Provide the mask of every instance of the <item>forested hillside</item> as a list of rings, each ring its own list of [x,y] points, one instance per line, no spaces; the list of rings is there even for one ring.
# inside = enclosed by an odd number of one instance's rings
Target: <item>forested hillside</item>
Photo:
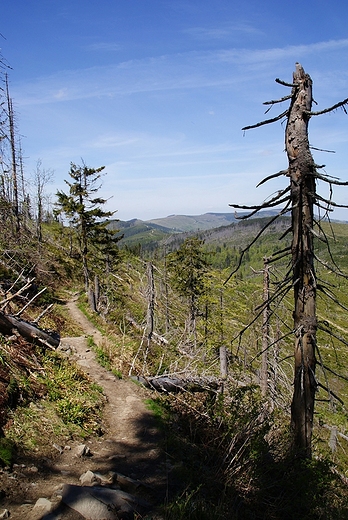
[[[170,381],[186,387],[184,400],[181,392],[160,392],[155,399],[163,419],[175,433],[168,448],[176,460],[176,443],[188,443],[183,480],[187,489],[185,497],[169,507],[166,518],[183,518],[193,506],[200,518],[209,518],[210,507],[217,508],[216,518],[226,518],[227,512],[241,507],[246,518],[255,516],[255,509],[266,503],[270,516],[276,508],[292,519],[291,503],[301,487],[301,478],[317,481],[316,500],[307,495],[298,503],[300,508],[316,511],[311,518],[330,507],[332,519],[344,509],[348,426],[346,404],[348,397],[348,384],[345,373],[348,332],[346,325],[347,281],[318,264],[318,276],[322,284],[334,291],[337,299],[319,300],[318,317],[324,327],[332,332],[331,337],[320,331],[320,363],[315,418],[314,461],[295,473],[288,457],[290,447],[288,431],[293,372],[292,363],[292,294],[271,303],[275,309],[269,322],[267,387],[265,395],[259,390],[262,380],[264,260],[287,244],[287,237],[278,242],[290,222],[285,218],[269,229],[266,235],[245,254],[242,266],[225,285],[227,279],[238,263],[241,252],[265,223],[264,219],[240,223],[196,235],[176,235],[167,243],[141,249],[140,255],[123,249],[121,240],[116,264],[108,271],[92,261],[90,265],[99,284],[93,286],[95,310],[91,309],[85,286],[78,236],[59,222],[43,222],[41,242],[37,240],[34,221],[28,220],[15,235],[10,218],[6,223],[7,232],[2,243],[2,271],[3,313],[15,315],[43,288],[47,288],[19,317],[31,322],[46,310],[39,323],[43,330],[56,330],[61,336],[69,334],[70,323],[64,304],[73,292],[80,294],[80,304],[103,331],[105,342],[97,349],[101,362],[120,377],[153,378],[164,386]],[[30,450],[30,438],[18,436],[11,427],[17,413],[23,414],[33,399],[51,402],[74,435],[91,435],[98,426],[98,418],[90,415],[91,403],[74,416],[72,395],[66,389],[54,390],[62,375],[55,374],[56,359],[45,343],[30,347],[20,335],[10,338],[4,333],[2,347],[2,418],[4,446],[15,445],[17,450]],[[348,226],[337,223],[327,227],[332,255],[344,269],[348,263],[345,248]],[[270,291],[288,267],[285,259],[283,266],[270,267]],[[182,250],[191,260],[186,268],[193,270],[185,280],[184,258],[175,257]],[[38,374],[42,367],[50,374],[50,382]],[[29,276],[32,281],[30,287],[21,292]],[[15,455],[3,455],[8,465]],[[225,489],[225,498],[221,498],[221,487]],[[226,350],[225,363],[220,355]]]
[[[103,415],[106,400],[102,388],[75,364],[61,345],[61,337],[80,338],[86,334],[69,313],[73,299],[99,334],[84,338],[101,365],[116,378],[134,382],[147,389],[148,405],[158,419],[165,462],[167,495],[151,518],[177,519],[285,519],[348,518],[348,380],[347,375],[348,313],[348,224],[333,221],[313,215],[313,205],[331,204],[315,193],[315,182],[319,179],[331,185],[333,181],[316,171],[322,167],[314,164],[305,169],[306,181],[301,184],[293,171],[290,185],[266,202],[250,209],[252,218],[232,219],[231,214],[213,214],[221,225],[211,229],[211,215],[197,219],[193,230],[191,218],[119,224],[99,193],[104,167],[70,163],[65,190],[57,191],[53,204],[48,202],[47,185],[52,173],[38,161],[33,183],[27,183],[14,122],[12,102],[6,82],[6,104],[2,105],[0,220],[2,228],[0,246],[0,499],[18,500],[1,480],[18,478],[21,461],[50,460],[53,450],[71,440],[97,439],[102,446],[105,434]],[[305,429],[305,447],[294,435],[297,420]],[[293,89],[291,110],[299,88],[298,84],[285,84]],[[290,169],[275,175],[290,177]]]

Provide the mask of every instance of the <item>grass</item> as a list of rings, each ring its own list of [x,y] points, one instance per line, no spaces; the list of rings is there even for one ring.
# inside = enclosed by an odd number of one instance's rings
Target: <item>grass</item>
[[[45,398],[35,402],[31,402],[29,406],[25,403],[10,412],[8,424],[4,430],[6,438],[22,451],[26,453],[39,450],[43,455],[51,453],[53,443],[63,444],[73,437],[79,437],[84,438],[92,434],[100,434],[102,430],[101,425],[101,417],[104,401],[101,387],[89,381],[88,377],[70,361],[61,357],[56,352],[48,351],[41,361],[44,370],[38,379],[45,390]]]
[[[16,450],[14,442],[10,439],[8,438],[0,437],[0,465],[9,467],[12,465]]]
[[[338,403],[316,402],[314,453],[318,459],[308,462],[294,461],[288,454],[289,399],[291,395],[292,367],[292,339],[282,339],[278,367],[284,378],[278,380],[278,398],[287,413],[280,409],[262,426],[257,421],[262,405],[256,384],[237,391],[225,398],[209,404],[205,396],[167,396],[149,400],[147,405],[157,417],[165,431],[165,449],[179,485],[164,509],[165,520],[198,519],[282,519],[347,518],[347,489],[333,472],[332,467],[347,477],[348,447],[345,438],[339,437],[337,451],[332,454],[328,447],[331,426],[336,425],[342,434],[348,435],[348,417],[346,407]],[[169,339],[169,344],[164,346],[151,345],[145,369],[152,375],[160,371],[218,375],[217,347],[222,339],[229,349],[231,376],[241,381],[256,382],[260,364],[260,324],[256,323],[240,338],[237,333],[249,320],[262,300],[262,276],[253,272],[262,267],[262,259],[283,246],[275,245],[275,232],[248,253],[240,272],[222,289],[222,285],[237,261],[241,246],[249,242],[250,233],[226,239],[226,245],[216,242],[215,266],[225,270],[213,269],[205,301],[201,303],[197,326],[198,346],[195,352],[184,350],[186,305],[168,286],[168,299],[165,290],[167,281],[158,268],[155,273],[156,292],[155,331]],[[103,403],[102,389],[98,385],[92,384],[73,366],[49,352],[42,364],[46,373],[39,380],[46,389],[46,398],[29,406],[20,406],[13,412],[5,432],[10,444],[26,450],[40,450],[40,454],[45,455],[44,438],[46,443],[100,432],[100,414]],[[144,350],[140,350],[142,330],[137,331],[126,322],[126,310],[138,324],[145,324],[147,283],[142,262],[131,259],[127,265],[127,308],[120,313],[117,307],[109,317],[114,323],[109,324],[90,312],[86,302],[80,302],[80,309],[103,335],[102,345],[95,346],[92,336],[87,339],[89,348],[95,349],[99,362],[118,377],[128,372],[135,354],[139,350],[135,372],[144,370]],[[320,331],[318,341],[324,360],[328,360],[335,371],[345,373],[348,359],[345,345],[333,339],[328,339]],[[318,315],[322,322],[336,321],[343,338],[347,339],[346,310],[318,298]],[[273,324],[273,335],[285,333],[287,318],[291,328],[292,298],[285,298],[278,314],[279,325]],[[329,375],[331,389],[346,400],[348,393],[347,382],[318,368],[317,376],[324,385]],[[337,227],[337,241],[331,248],[347,267],[346,241],[348,237],[348,225]],[[344,305],[348,307],[347,281],[339,280],[331,273],[319,271],[320,277],[328,276],[329,286],[336,286]],[[55,319],[63,331],[80,335],[59,304]],[[13,396],[21,396],[21,390],[33,384],[32,378],[25,374],[12,380]],[[11,359],[3,353],[0,362],[6,368]],[[320,400],[328,396],[321,388],[317,395]],[[11,460],[11,451],[4,450],[4,459]],[[169,333],[166,328],[167,310],[169,319]]]
[[[217,403],[210,423],[204,416],[204,400],[198,396],[178,401],[169,397],[165,398],[164,414],[161,401],[150,402],[149,406],[161,419],[166,418],[166,450],[173,468],[171,478],[180,483],[176,492],[163,508],[163,517],[167,520],[208,520],[212,519],[223,520],[227,518],[242,520],[286,520],[348,519],[348,498],[346,486],[338,475],[332,471],[333,463],[329,458],[309,461],[295,460],[291,454],[288,431],[283,420],[272,418],[263,425],[254,421],[260,417],[261,403],[254,388],[235,392],[229,406]],[[172,410],[168,416],[168,405]]]

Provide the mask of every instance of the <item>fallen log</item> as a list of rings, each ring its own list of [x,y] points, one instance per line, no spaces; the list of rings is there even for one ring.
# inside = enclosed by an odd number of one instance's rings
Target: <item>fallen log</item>
[[[51,348],[58,348],[60,341],[60,337],[58,333],[44,330],[28,322],[0,312],[0,332],[6,335],[11,335],[15,329],[22,337],[29,341],[48,346]]]
[[[221,386],[221,383],[216,379],[196,379],[190,378],[186,379],[182,379],[172,376],[145,377],[139,376],[132,376],[131,379],[140,383],[146,387],[160,392],[177,393],[186,391],[187,392],[217,392]]]

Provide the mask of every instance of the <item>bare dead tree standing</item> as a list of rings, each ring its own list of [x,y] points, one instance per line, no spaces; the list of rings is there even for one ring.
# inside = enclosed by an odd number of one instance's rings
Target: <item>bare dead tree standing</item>
[[[264,259],[263,280],[263,297],[265,304],[263,310],[262,338],[262,355],[261,374],[260,383],[262,395],[266,397],[268,393],[268,351],[270,340],[270,330],[269,319],[270,315],[269,302],[269,266],[266,258]]]
[[[264,179],[259,185],[271,179],[286,175],[290,180],[290,185],[277,193],[274,197],[258,206],[242,206],[231,203],[231,207],[252,210],[249,214],[240,218],[248,218],[262,209],[283,206],[282,210],[266,224],[249,245],[243,250],[236,270],[240,267],[244,254],[266,229],[281,215],[291,212],[291,225],[292,241],[290,250],[287,248],[274,254],[272,261],[282,258],[290,252],[291,256],[291,268],[278,288],[278,293],[284,295],[293,287],[294,299],[294,310],[293,314],[295,338],[294,351],[294,388],[291,409],[291,424],[293,432],[293,443],[296,454],[307,458],[311,457],[311,448],[315,395],[317,384],[315,376],[317,347],[316,340],[317,325],[316,305],[317,281],[314,264],[315,256],[314,247],[315,223],[321,231],[320,222],[315,220],[314,207],[324,208],[326,214],[339,204],[320,196],[316,191],[316,180],[321,180],[330,185],[330,192],[333,184],[340,185],[348,185],[318,172],[323,166],[316,165],[311,153],[308,136],[308,124],[311,117],[329,112],[341,107],[346,111],[345,107],[348,103],[348,98],[327,109],[317,112],[312,112],[312,80],[300,64],[296,62],[296,69],[293,75],[293,83],[287,83],[277,78],[276,82],[292,89],[291,94],[277,100],[264,103],[271,106],[290,99],[290,108],[273,118],[242,129],[246,130],[275,122],[286,118],[285,145],[288,158],[288,168]],[[269,305],[264,302],[264,309]]]
[[[148,287],[147,288],[147,300],[148,304],[147,311],[147,349],[150,350],[151,344],[151,340],[153,335],[154,327],[154,319],[155,297],[154,275],[153,268],[153,264],[148,261],[146,273],[147,272]]]
[[[12,186],[13,194],[13,198],[12,203],[13,207],[13,211],[15,219],[15,227],[17,234],[20,228],[19,211],[19,196],[18,183],[17,160],[17,155],[15,133],[15,123],[14,118],[13,103],[9,92],[9,88],[8,77],[6,73],[5,76],[6,99],[7,103],[7,113],[9,128],[9,138],[11,153]]]

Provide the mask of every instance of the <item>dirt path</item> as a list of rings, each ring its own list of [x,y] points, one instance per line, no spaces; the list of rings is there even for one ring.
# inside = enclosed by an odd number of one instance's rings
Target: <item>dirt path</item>
[[[19,498],[17,503],[5,503],[5,507],[9,510],[13,519],[31,518],[35,520],[39,518],[75,520],[83,518],[87,518],[59,504],[59,491],[64,484],[81,485],[80,476],[88,471],[102,475],[104,479],[113,479],[116,472],[134,480],[141,481],[142,485],[139,489],[146,500],[152,503],[161,502],[165,497],[167,482],[167,466],[164,453],[159,447],[161,436],[152,413],[145,406],[144,399],[151,394],[131,381],[119,380],[96,362],[94,352],[87,348],[87,336],[93,336],[95,344],[100,344],[102,336],[80,311],[73,300],[67,304],[71,315],[84,331],[84,336],[71,338],[61,338],[61,346],[65,349],[70,347],[72,359],[88,374],[91,379],[103,388],[106,400],[103,422],[104,426],[104,435],[91,438],[85,443],[91,456],[76,457],[79,442],[72,443],[67,449],[58,450],[55,460],[47,461],[42,465],[38,465],[36,474],[28,475],[25,467],[20,475]],[[39,497],[47,498],[58,505],[52,509],[56,510],[48,516],[36,516],[32,506]],[[25,494],[27,503],[20,503]],[[4,508],[3,504],[0,508],[0,516]],[[132,482],[128,481],[131,488]]]

